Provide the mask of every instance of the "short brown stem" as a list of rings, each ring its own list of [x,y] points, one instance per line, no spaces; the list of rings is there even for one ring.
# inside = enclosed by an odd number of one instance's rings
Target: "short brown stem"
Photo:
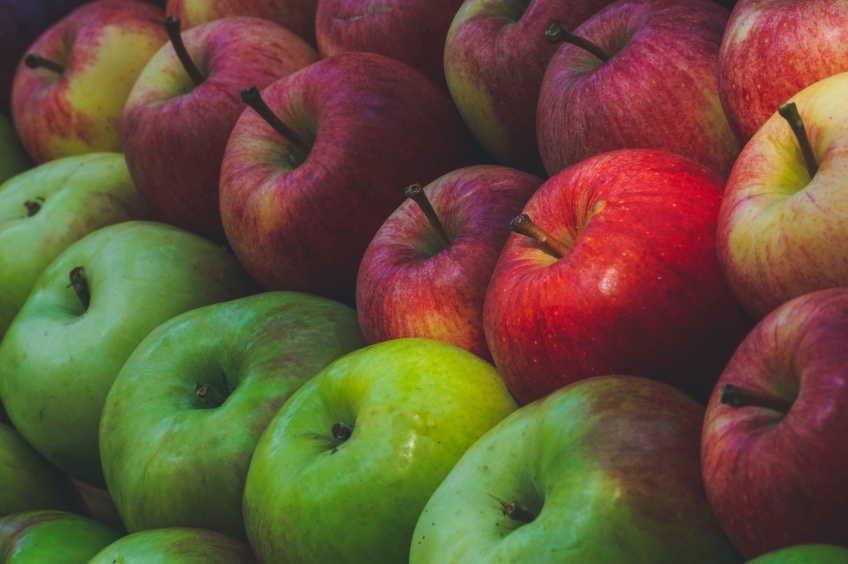
[[[45,201],[43,197],[37,197],[33,200],[26,200],[23,204],[27,210],[27,216],[31,217],[37,214],[40,210],[44,201]]]
[[[516,499],[508,502],[499,499],[492,495],[488,494],[499,503],[503,514],[512,520],[523,523],[529,523],[535,520],[536,516],[531,512],[522,506]]]
[[[512,230],[517,233],[531,238],[540,243],[545,251],[559,259],[564,257],[568,253],[568,248],[565,244],[551,236],[535,223],[532,220],[527,214],[522,214],[513,219],[510,225]]]
[[[277,116],[273,112],[267,105],[262,98],[258,88],[254,86],[241,92],[241,99],[261,116],[265,121],[287,140],[305,153],[309,153],[309,147],[305,141],[292,129]]]
[[[181,23],[179,19],[172,16],[167,16],[163,23],[176,54],[186,72],[196,85],[200,85],[205,79],[203,75],[192,60],[186,48],[181,35]]]
[[[735,407],[760,407],[773,410],[784,414],[788,412],[792,406],[793,402],[766,392],[762,392],[740,387],[732,384],[724,384],[720,391],[720,403]]]
[[[420,184],[416,183],[404,188],[405,195],[416,203],[422,211],[437,234],[443,247],[450,246],[450,239],[429,199]]]
[[[65,67],[51,60],[42,57],[35,53],[28,53],[24,59],[24,64],[31,69],[44,68],[59,74],[64,73]]]
[[[87,310],[90,304],[90,290],[86,279],[83,274],[84,267],[78,266],[71,270],[69,275],[70,281],[68,287],[72,287],[84,309]]]
[[[563,29],[559,24],[553,22],[548,25],[545,31],[545,37],[550,44],[567,43],[580,47],[604,62],[606,62],[610,59],[610,55],[603,49],[596,44],[586,39],[573,34]]]
[[[351,437],[354,427],[344,423],[338,422],[333,424],[331,431],[333,438],[340,443],[344,443]]]
[[[796,137],[798,143],[810,178],[814,177],[818,170],[818,164],[805,127],[796,105],[794,102],[789,102],[778,107],[778,113],[787,121]]]

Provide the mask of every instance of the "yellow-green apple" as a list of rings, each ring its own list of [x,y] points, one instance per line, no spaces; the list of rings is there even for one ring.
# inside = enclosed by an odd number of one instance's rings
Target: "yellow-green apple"
[[[297,35],[270,21],[254,17],[230,17],[198,25],[179,35],[180,21],[171,19],[166,25],[175,38],[154,55],[142,71],[129,95],[121,122],[123,149],[134,184],[156,214],[157,219],[218,241],[225,240],[219,207],[218,189],[221,163],[231,130],[245,107],[239,95],[244,88],[254,85],[261,88],[318,60],[318,53]]]
[[[518,407],[493,365],[454,345],[427,339],[397,339],[372,345],[341,357],[304,384],[282,407],[261,436],[250,465],[244,491],[244,515],[248,538],[261,562],[407,562],[414,525],[428,498],[464,452],[487,431]]]
[[[26,55],[20,62],[14,76],[11,105],[12,117],[23,145],[36,164],[61,157],[90,152],[121,151],[120,122],[123,108],[134,82],[149,59],[168,39],[162,24],[164,10],[141,0],[101,0],[81,5],[45,31],[30,47]]]
[[[153,562],[191,564],[253,564],[257,562],[248,544],[240,540],[215,532],[197,528],[161,528],[133,533],[117,540],[104,548],[91,559],[88,564],[136,563],[140,564]]]
[[[844,196],[848,183],[848,73],[840,73],[809,86],[787,101],[797,110],[802,133],[800,139],[781,114],[775,113],[750,140],[740,155],[728,180],[719,216],[717,239],[720,262],[732,291],[751,315],[758,319],[788,300],[811,291],[848,284],[848,261],[842,248],[848,241],[848,202]]]
[[[848,71],[848,4],[843,0],[817,0],[795,1],[767,0],[740,0],[731,14],[720,48],[718,67],[718,84],[721,103],[731,127],[744,146],[784,102],[808,86],[829,76]]]
[[[316,43],[315,36],[315,19],[318,0],[166,0],[166,14],[180,19],[187,29],[203,23],[227,17],[242,16],[252,16],[272,21],[287,28],[302,38],[314,47]]]
[[[725,364],[748,330],[749,322],[725,282],[716,254],[715,232],[724,183],[717,174],[687,158],[664,151],[633,149],[605,153],[585,160],[552,176],[531,196],[502,251],[488,287],[484,305],[484,329],[493,360],[512,391],[525,404],[584,377],[608,374],[627,374],[655,378],[678,387],[705,402]],[[522,234],[525,226],[536,227],[541,232]]]
[[[539,91],[547,64],[557,48],[545,39],[544,31],[553,20],[569,31],[613,0],[557,0],[551,1],[531,0],[523,2],[511,0],[466,0],[455,15],[448,32],[444,47],[444,72],[451,95],[464,120],[481,145],[501,164],[545,176],[536,138],[536,117]]]
[[[590,50],[575,44],[564,43],[550,60],[541,85],[536,122],[539,150],[546,170],[549,175],[593,155],[617,149],[638,148],[665,150],[686,156],[708,167],[725,179],[741,148],[724,115],[719,98],[717,72],[719,48],[729,11],[711,0],[620,0],[596,13],[573,31],[573,35],[590,42],[596,49]],[[554,25],[546,33],[551,40],[571,40]]]
[[[4,114],[0,113],[0,183],[17,174],[31,167],[32,163],[22,146],[12,123]]]
[[[35,451],[16,430],[0,422],[0,518],[15,513],[34,510],[53,509],[79,512],[82,508],[81,499],[69,478]]]
[[[848,480],[848,454],[842,442],[848,431],[848,349],[844,345],[848,336],[848,288],[830,288],[799,296],[773,310],[755,326],[732,357],[717,384],[707,407],[702,439],[702,467],[706,492],[720,524],[746,559],[797,544],[820,543],[848,546],[848,494],[843,484]]]
[[[325,296],[352,304],[358,267],[364,251],[386,218],[404,201],[403,187],[416,183],[426,184],[451,170],[480,162],[478,147],[464,125],[448,95],[424,75],[399,61],[375,53],[342,53],[322,59],[267,86],[259,97],[284,136],[250,108],[243,112],[230,135],[222,166],[220,192],[222,217],[227,239],[245,268],[267,290],[300,291]],[[244,92],[248,99],[258,91]]]
[[[242,514],[242,498],[249,462],[261,434],[288,397],[306,381],[341,356],[365,346],[355,310],[329,299],[291,292],[268,292],[201,308],[179,315],[151,332],[125,363],[107,396],[100,424],[100,450],[106,483],[128,531],[181,526],[208,529],[246,540]]]
[[[717,523],[704,492],[699,463],[700,434],[704,408],[676,388],[645,378],[610,375],[591,378],[568,386],[514,412],[477,441],[458,462],[426,504],[417,523],[411,545],[409,564],[489,562],[493,563],[524,562],[538,564],[570,562],[686,563],[736,563],[742,560]]]
[[[199,307],[242,297],[254,291],[254,285],[230,252],[196,235],[165,224],[142,221],[128,221],[99,229],[69,246],[42,273],[0,345],[0,398],[13,425],[38,452],[65,472],[96,487],[104,484],[98,447],[98,428],[103,405],[111,386],[127,358],[150,331],[175,316]]]
[[[823,544],[802,544],[772,551],[748,561],[747,564],[843,564],[848,563],[848,547]]]
[[[54,564],[77,564],[88,561],[100,551],[121,537],[120,533],[103,524],[84,516],[59,510],[37,510],[17,513],[0,518],[0,559],[7,564],[47,563]]]
[[[318,0],[315,18],[315,31],[318,50],[322,57],[350,51],[361,51],[377,53],[399,60],[421,72],[443,88],[447,89],[444,68],[444,47],[448,29],[463,0],[383,0],[364,2],[360,0]]]
[[[499,255],[509,234],[509,221],[520,213],[529,198],[543,181],[529,173],[497,165],[474,165],[449,172],[426,186],[414,185],[408,188],[408,198],[383,224],[367,248],[360,265],[356,287],[356,306],[363,333],[368,344],[404,337],[429,338],[451,343],[492,362],[483,331],[483,305],[487,286]]]
[[[47,266],[72,243],[101,227],[134,219],[148,219],[150,215],[148,208],[133,186],[123,155],[119,153],[90,153],[58,159],[45,163],[15,176],[0,186],[0,291],[4,297],[0,301],[0,339],[28,296],[37,279]]]

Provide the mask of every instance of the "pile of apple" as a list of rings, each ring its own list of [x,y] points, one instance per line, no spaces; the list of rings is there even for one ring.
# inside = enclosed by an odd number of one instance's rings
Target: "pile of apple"
[[[843,0],[380,0],[67,0],[0,0],[0,562],[408,562],[847,563],[848,554],[848,245],[848,4]]]

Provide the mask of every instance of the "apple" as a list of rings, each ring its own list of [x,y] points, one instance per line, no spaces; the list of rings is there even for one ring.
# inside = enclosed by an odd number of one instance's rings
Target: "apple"
[[[764,123],[775,113],[778,107],[803,89],[824,78],[848,71],[848,4],[840,0],[793,1],[766,0],[740,0],[730,16],[719,52],[718,81],[721,103],[731,127],[744,146]]]
[[[0,345],[0,400],[15,427],[38,452],[62,470],[91,485],[100,487],[104,485],[98,446],[98,428],[102,408],[110,388],[126,359],[149,332],[178,314],[207,305],[246,296],[255,290],[252,282],[231,254],[210,242],[188,232],[157,222],[129,221],[99,229],[68,247],[43,272]]]
[[[539,176],[546,176],[537,145],[536,120],[539,93],[546,67],[557,48],[545,39],[544,30],[553,20],[569,31],[613,0],[565,0],[516,2],[509,0],[466,0],[455,14],[445,38],[443,67],[450,93],[466,124],[483,147],[498,163],[530,172]]]
[[[16,430],[0,422],[0,518],[15,513],[32,510],[53,509],[78,512],[81,508],[80,499],[68,477],[48,462],[31,447]]]
[[[673,387],[647,378],[607,375],[576,382],[514,412],[480,438],[457,463],[426,504],[415,527],[409,559],[410,564],[492,562],[617,562],[736,563],[741,559],[717,523],[705,495],[699,467],[699,452],[703,407]]]
[[[0,555],[6,564],[27,563],[76,564],[87,561],[121,536],[118,532],[101,523],[80,515],[59,510],[37,510],[17,513],[0,518]]]
[[[848,426],[848,350],[842,345],[848,337],[848,288],[832,288],[804,294],[776,308],[760,321],[740,345],[718,381],[707,408],[702,437],[702,467],[706,493],[720,523],[741,553],[748,559],[792,545],[818,543],[848,546],[848,496],[842,486],[848,477],[848,454],[842,445]]]
[[[11,104],[12,117],[23,146],[36,164],[62,157],[90,152],[121,151],[120,122],[123,108],[134,82],[149,59],[168,39],[162,24],[164,13],[162,9],[149,3],[136,0],[101,0],[80,6],[45,31],[30,47],[27,54],[20,62],[14,76]]]
[[[740,302],[753,317],[759,319],[781,304],[797,296],[817,290],[848,284],[848,266],[844,249],[848,244],[848,208],[844,196],[848,175],[848,73],[842,73],[822,80],[802,90],[786,103],[785,110],[796,109],[798,134],[780,113],[775,113],[750,140],[740,155],[728,180],[719,215],[717,239],[720,263],[732,290]]]
[[[748,564],[808,564],[812,563],[821,564],[845,564],[848,560],[848,548],[841,546],[818,544],[802,544],[780,549],[767,553],[748,561]]]
[[[180,19],[187,29],[203,23],[227,17],[242,16],[252,16],[272,21],[285,27],[302,38],[314,47],[316,43],[315,36],[315,18],[318,0],[288,0],[284,2],[277,0],[166,0],[166,14]]]
[[[350,51],[361,51],[381,54],[401,61],[421,72],[443,88],[447,89],[444,67],[444,48],[447,33],[455,14],[464,0],[382,0],[375,2],[363,2],[359,0],[318,0],[315,20],[315,32],[318,49],[322,57]]]
[[[250,460],[262,432],[286,400],[303,383],[339,357],[365,346],[354,309],[330,300],[301,293],[270,292],[200,308],[178,316],[158,327],[138,346],[119,373],[107,397],[100,422],[100,450],[107,487],[129,532],[180,526],[204,528],[246,540],[242,514],[242,494]]]
[[[12,123],[5,115],[0,114],[0,184],[11,177],[31,167],[32,163],[22,146]]]
[[[122,115],[121,130],[123,149],[134,184],[155,212],[157,219],[218,241],[225,241],[219,206],[218,188],[221,162],[231,130],[245,107],[239,96],[244,88],[255,85],[260,88],[317,60],[318,53],[298,36],[271,21],[253,17],[231,17],[199,25],[179,35],[180,20],[169,20],[168,26],[175,37],[155,54],[143,69],[131,91]]]
[[[533,194],[512,229],[535,225],[539,233],[511,234],[499,258],[487,290],[484,305],[484,331],[496,366],[520,402],[527,403],[583,378],[608,374],[627,374],[654,378],[678,387],[699,400],[706,400],[723,367],[749,329],[749,322],[727,287],[716,256],[715,231],[724,182],[717,174],[687,158],[664,151],[633,149],[605,153],[585,160],[552,176]]]
[[[665,150],[691,158],[726,178],[741,148],[724,115],[719,99],[717,73],[719,48],[729,12],[711,0],[619,0],[596,13],[572,32],[582,46],[564,43],[550,60],[540,88],[537,117],[537,139],[542,160],[549,175],[596,154],[620,149],[639,148]],[[546,32],[550,40],[572,41],[568,34],[554,26]]]
[[[216,532],[195,528],[164,528],[133,533],[114,541],[92,557],[87,564],[97,564],[166,562],[177,562],[181,564],[252,564],[257,562],[249,546],[244,542]]]
[[[228,142],[221,170],[220,204],[225,234],[240,262],[265,289],[306,292],[353,304],[358,266],[366,248],[384,221],[404,200],[403,188],[417,182],[424,185],[452,170],[480,162],[478,149],[447,94],[421,73],[398,61],[373,53],[344,53],[323,59],[277,81],[261,91],[244,92],[250,101],[264,103],[265,118],[251,108],[241,113]],[[272,119],[282,134],[264,119]]]
[[[486,289],[499,255],[509,234],[508,224],[523,208],[530,196],[542,184],[542,179],[525,172],[497,165],[476,165],[461,168],[443,175],[425,187],[413,185],[408,193],[409,197],[382,225],[367,248],[360,264],[356,287],[356,306],[363,333],[368,344],[404,337],[430,338],[450,343],[492,362],[483,331],[483,306]]]
[[[469,446],[517,407],[494,367],[476,356],[453,345],[426,339],[398,339],[372,345],[341,357],[305,383],[286,402],[262,434],[249,466],[244,495],[244,517],[249,540],[260,562],[408,562],[409,549],[416,520],[430,495]]]
[[[71,244],[101,227],[134,219],[149,219],[149,209],[137,192],[130,178],[123,155],[119,153],[89,153],[53,160],[21,173],[0,186],[0,290],[4,298],[0,301],[0,339],[25,301],[39,276],[52,261]]]

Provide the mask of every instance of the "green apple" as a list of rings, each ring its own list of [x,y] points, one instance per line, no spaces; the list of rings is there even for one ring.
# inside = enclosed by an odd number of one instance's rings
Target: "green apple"
[[[701,478],[699,452],[704,408],[679,390],[656,380],[630,376],[598,376],[571,384],[519,409],[480,439],[465,454],[429,500],[416,525],[409,564],[482,562],[493,563],[522,562],[529,563],[600,562],[716,564],[738,562],[742,559],[719,526],[708,503]]]
[[[21,435],[10,426],[0,423],[0,517],[24,511],[47,509],[55,509],[71,511],[79,511],[81,507],[80,498],[68,477],[48,462],[27,444]]]
[[[749,564],[848,564],[848,548],[840,546],[821,544],[801,544],[769,552],[747,562]]]
[[[12,123],[4,114],[0,113],[0,183],[32,166],[31,161],[20,143]]]
[[[365,346],[355,309],[328,299],[294,292],[269,292],[187,312],[158,327],[141,343],[121,370],[106,399],[100,426],[100,450],[107,485],[128,531],[180,526],[204,528],[246,540],[242,514],[242,496],[250,459],[263,430],[293,392],[337,358]]]
[[[442,342],[424,339],[399,339],[382,342],[345,355],[305,383],[283,406],[263,434],[254,453],[247,476],[244,497],[244,517],[249,540],[261,562],[407,562],[414,524],[430,495],[471,443],[518,407],[494,367],[472,353]]]
[[[103,549],[90,560],[87,564],[148,564],[152,562],[188,564],[249,564],[257,562],[249,545],[241,541],[219,533],[195,528],[165,528],[138,532],[122,537]]]
[[[0,518],[0,560],[5,564],[35,564],[39,563],[62,564],[76,564],[86,562],[100,551],[121,537],[120,533],[99,522],[76,514],[55,510],[21,512]]]
[[[44,271],[0,344],[0,398],[13,425],[36,450],[61,469],[95,487],[104,485],[98,449],[98,427],[103,404],[113,382],[127,358],[150,331],[175,316],[198,307],[242,297],[254,291],[254,285],[231,253],[207,240],[174,227],[155,222],[131,221],[102,228],[71,245]]]
[[[0,339],[28,296],[37,278],[52,261],[73,242],[104,226],[125,221],[150,217],[147,207],[131,181],[127,166],[121,153],[92,153],[51,161],[17,175],[0,186],[0,290],[4,298],[0,302]]]

